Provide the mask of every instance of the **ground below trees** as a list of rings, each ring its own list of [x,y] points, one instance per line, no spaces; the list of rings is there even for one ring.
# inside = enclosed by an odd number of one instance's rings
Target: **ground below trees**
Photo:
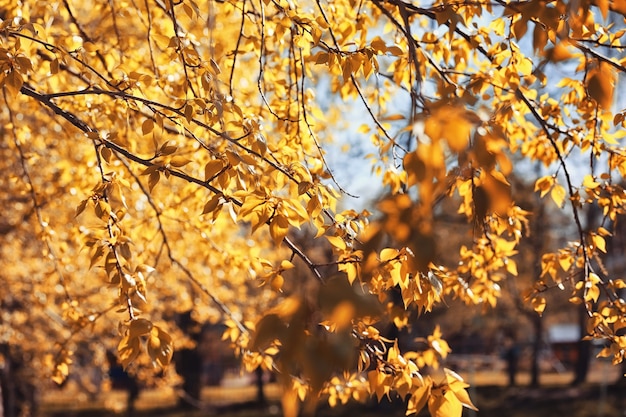
[[[612,384],[616,373],[594,372],[590,383],[574,387],[569,384],[572,374],[545,374],[546,385],[539,388],[531,388],[526,386],[504,387],[504,377],[479,373],[474,375],[476,384],[472,389],[472,398],[479,409],[478,414],[465,409],[464,416],[491,417],[626,417],[626,378],[619,384]],[[235,417],[276,417],[281,415],[278,398],[279,390],[274,384],[266,388],[269,405],[261,407],[253,405],[254,387],[234,388],[208,388],[203,391],[202,400],[215,406],[209,411],[176,410],[175,406],[175,395],[173,391],[143,391],[138,402],[135,417],[202,417],[206,416]],[[62,391],[55,395],[47,395],[44,400],[42,417],[72,416],[77,417],[112,417],[124,415],[124,393],[114,392],[100,395],[96,401],[76,401],[76,396],[69,398]],[[367,404],[353,404],[332,409],[326,406],[321,406],[316,417],[334,417],[358,415],[364,417],[385,416],[390,417],[403,416],[405,408],[400,401],[376,403],[372,401]],[[521,382],[525,382],[527,375],[521,374]],[[423,412],[420,416],[429,414]]]

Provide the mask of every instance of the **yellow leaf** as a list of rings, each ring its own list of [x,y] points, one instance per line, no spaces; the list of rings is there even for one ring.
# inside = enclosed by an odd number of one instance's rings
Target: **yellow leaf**
[[[147,135],[153,131],[154,127],[154,121],[151,119],[147,119],[142,123],[142,127],[141,127],[143,136],[144,135]]]
[[[384,53],[388,50],[387,49],[385,42],[378,36],[377,36],[371,41],[370,46],[378,53]]]
[[[309,191],[314,185],[313,183],[307,181],[303,181],[299,183],[298,184],[298,195],[302,195]]]
[[[95,206],[95,213],[97,217],[105,221],[108,221],[111,211],[111,207],[109,203],[102,199],[100,199]]]
[[[354,262],[348,262],[350,263],[345,263],[338,266],[338,270],[345,272],[347,276],[349,283],[351,284],[359,277],[359,273],[358,264]]]
[[[604,62],[599,62],[597,67],[589,71],[587,78],[587,90],[590,96],[603,108],[607,109],[611,107],[613,100],[613,94],[615,83],[615,76],[612,67],[608,64]]]
[[[280,265],[280,269],[283,270],[288,270],[294,268],[295,266],[293,263],[287,260],[282,260]]]
[[[594,246],[601,251],[605,253],[607,252],[606,249],[606,243],[605,238],[601,236],[596,234],[592,234],[591,236]]]
[[[205,181],[209,181],[209,180],[213,179],[214,176],[223,169],[224,165],[223,161],[220,159],[216,159],[209,161],[205,166]]]
[[[403,120],[407,117],[405,115],[401,114],[393,114],[391,115],[383,117],[382,120],[387,121],[392,121]]]
[[[396,45],[392,45],[392,46],[387,47],[387,53],[392,55],[395,56],[399,56],[403,55],[404,52],[403,51],[400,47]]]
[[[222,201],[221,195],[215,195],[206,203],[203,209],[202,214],[212,213],[217,210],[222,208],[223,203],[223,199]]]
[[[498,181],[506,185],[510,186],[510,184],[502,172],[494,170],[488,174]]]
[[[397,257],[399,253],[398,250],[391,248],[386,248],[380,251],[380,258],[381,262],[385,262],[393,259]]]
[[[284,279],[282,275],[275,275],[271,280],[270,285],[273,290],[277,292],[282,292],[282,288],[284,284]]]
[[[89,199],[84,199],[86,200],[82,200],[80,204],[77,207],[75,213],[75,217],[77,217],[85,210],[86,206],[89,201]]]
[[[470,398],[468,393],[465,388],[469,387],[469,384],[465,383],[461,376],[455,372],[445,367],[444,370],[449,389],[453,392],[457,398],[461,403],[463,407],[478,411],[478,410],[472,402]]]
[[[408,403],[406,411],[406,415],[417,414],[421,411],[428,401],[432,385],[429,383],[424,383],[412,392],[410,397]]]
[[[355,306],[351,302],[347,301],[343,301],[334,307],[334,308],[329,318],[330,322],[336,325],[336,329],[340,330],[344,329],[351,324],[356,312]]]
[[[586,288],[585,295],[584,297],[585,301],[590,302],[590,301],[597,302],[598,299],[600,295],[600,290],[598,285],[592,284]],[[586,283],[590,285],[590,282]]]
[[[273,239],[275,244],[278,245],[281,243],[288,232],[289,223],[287,218],[281,215],[277,215],[272,218],[270,225],[270,234]]]
[[[546,300],[544,297],[540,296],[536,296],[532,298],[531,303],[534,310],[541,316],[546,306]]]
[[[50,73],[53,75],[58,73],[59,72],[59,68],[60,66],[58,58],[55,58],[51,61],[50,66]]]
[[[558,260],[560,265],[563,270],[564,271],[568,271],[574,261],[571,255],[562,255],[561,257],[560,255]]]
[[[431,417],[461,417],[463,406],[452,390],[444,391],[446,392],[442,394],[436,393],[438,394],[433,393],[428,400],[428,407]]]
[[[121,364],[125,368],[140,354],[141,348],[140,339],[136,337],[131,338],[127,335],[122,339],[118,345],[118,357]]]
[[[458,390],[453,390],[454,394],[456,397],[461,403],[463,407],[476,411],[478,411],[478,409],[472,402],[466,389],[456,389]]]
[[[535,182],[535,186],[534,191],[541,191],[541,192],[540,196],[543,197],[549,192],[552,187],[554,183],[554,178],[551,176],[545,176],[540,178]]]
[[[594,189],[601,185],[599,184],[601,183],[596,182],[594,177],[590,174],[586,174],[584,178],[582,183],[583,187],[590,189]]]
[[[182,156],[178,155],[176,155],[170,159],[170,165],[176,167],[181,167],[191,162],[190,160]]]
[[[512,275],[517,277],[518,273],[517,265],[515,261],[511,259],[507,259],[505,263],[507,271]]]
[[[446,140],[451,150],[455,152],[459,152],[465,149],[468,145],[471,131],[473,124],[469,119],[465,110],[459,107],[454,107],[447,105],[441,105],[434,110],[426,119],[424,128],[424,132],[434,143],[442,139]]]
[[[131,338],[142,336],[149,333],[152,328],[152,322],[144,318],[138,318],[131,321],[129,325],[129,330],[128,337]]]
[[[171,336],[157,326],[153,326],[147,345],[147,351],[152,361],[164,369],[171,361],[174,350]]]
[[[569,51],[567,42],[558,42],[554,47],[546,51],[546,55],[547,59],[553,62],[560,62],[572,58],[573,54]]]
[[[553,200],[558,207],[562,208],[566,197],[566,192],[564,187],[559,184],[555,183],[552,189],[551,190],[550,195]]]
[[[194,114],[195,111],[192,105],[188,104],[187,104],[184,109],[185,120],[186,119],[188,123],[189,121],[190,123],[193,118]]]
[[[154,190],[153,189],[159,181],[160,179],[160,172],[158,171],[153,171],[149,176],[149,182],[148,180],[150,192],[151,191]]]
[[[326,236],[327,239],[332,246],[340,250],[345,250],[347,247],[346,243],[343,238],[342,238],[338,236]]]

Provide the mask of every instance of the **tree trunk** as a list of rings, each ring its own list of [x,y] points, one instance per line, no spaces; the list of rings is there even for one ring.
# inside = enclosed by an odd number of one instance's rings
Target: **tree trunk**
[[[533,270],[534,277],[540,277],[542,273],[541,254],[544,253],[547,235],[545,230],[548,230],[545,219],[545,208],[543,202],[535,195],[535,207],[536,214],[532,229],[531,242],[534,249]],[[542,316],[533,311],[530,316],[534,332],[534,338],[532,346],[531,369],[531,374],[530,387],[539,387],[540,383],[540,357],[543,340],[543,331],[544,329]]]
[[[3,398],[2,382],[0,379],[0,417],[5,417],[4,413]],[[1,373],[0,376],[1,378]]]
[[[5,358],[4,368],[0,374],[0,417],[16,417],[16,400],[15,383],[13,382],[10,374],[11,370],[10,358]]]
[[[265,405],[266,401],[266,399],[264,391],[264,382],[263,380],[264,372],[260,365],[255,371],[256,376],[257,398],[257,403],[260,405]]]
[[[579,340],[577,347],[577,355],[575,367],[575,377],[572,383],[575,385],[583,383],[586,381],[590,363],[591,347],[591,342],[588,340],[582,340],[582,337],[587,334],[587,328],[588,312],[584,302],[579,307],[579,333],[581,340]],[[593,230],[598,221],[601,217],[601,212],[598,205],[594,204],[588,206],[586,214],[586,232]]]
[[[543,334],[543,319],[538,315],[533,316],[534,339],[532,349],[531,377],[530,386],[535,387],[539,387],[540,383],[540,356],[542,344]]]
[[[577,348],[577,355],[575,367],[575,377],[572,383],[574,385],[583,384],[586,380],[589,369],[591,348],[591,342],[588,340],[582,340],[582,336],[586,334],[587,311],[583,303],[579,310],[579,324],[581,339],[578,343]]]

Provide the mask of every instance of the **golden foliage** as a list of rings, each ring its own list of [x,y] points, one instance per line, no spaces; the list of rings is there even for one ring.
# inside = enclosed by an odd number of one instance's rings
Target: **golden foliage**
[[[156,367],[168,367],[176,344],[185,340],[171,318],[192,308],[200,321],[225,321],[225,336],[249,370],[259,366],[282,372],[292,415],[295,400],[326,395],[331,406],[395,392],[408,400],[407,415],[427,407],[432,415],[460,416],[462,407],[474,409],[461,378],[447,369],[445,383],[435,383],[421,368],[438,366],[450,351],[438,328],[422,338],[424,350],[403,352],[375,326],[388,322],[410,328],[405,309],[427,313],[448,298],[495,307],[505,279],[519,275],[515,258],[532,216],[516,204],[513,161],[526,160],[543,167],[534,180],[535,192],[568,210],[578,237],[566,247],[542,255],[542,276],[526,297],[540,315],[546,308],[547,281],[573,283],[572,303],[583,303],[589,314],[589,335],[610,342],[600,355],[623,361],[626,341],[618,332],[626,326],[622,280],[608,275],[596,260],[609,251],[611,233],[607,228],[583,229],[582,210],[596,204],[609,224],[625,213],[626,151],[621,144],[626,113],[615,109],[618,74],[626,71],[626,60],[611,51],[623,51],[624,11],[620,2],[427,2],[421,6],[400,0],[340,1],[283,0],[122,2],[124,1],[0,1],[0,84],[2,91],[1,199],[6,206],[1,225],[3,279],[8,290],[0,299],[2,343],[16,344],[27,339],[49,376],[59,383],[71,372],[72,343],[87,335],[116,350],[124,367],[141,360],[144,350]],[[337,210],[343,190],[325,159],[325,145],[344,136],[356,111],[364,113],[358,133],[377,149],[370,157],[389,195],[379,202],[380,220],[370,221],[369,211]],[[471,241],[454,249],[459,263],[445,266],[439,261],[435,214],[442,201],[450,202],[471,227]],[[327,247],[332,259],[318,262],[311,245],[297,239],[310,231],[317,247]],[[60,343],[47,357],[40,350],[50,339]],[[392,291],[401,294],[401,306],[393,305]],[[118,339],[104,338],[117,326]]]

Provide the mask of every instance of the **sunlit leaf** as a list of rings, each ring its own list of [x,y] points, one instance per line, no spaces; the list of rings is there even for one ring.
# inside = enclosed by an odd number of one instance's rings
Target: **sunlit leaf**
[[[545,310],[547,303],[545,297],[539,296],[537,296],[532,298],[531,303],[534,310],[540,315],[542,315],[544,310]]]
[[[591,97],[603,108],[609,108],[613,101],[613,93],[615,85],[615,78],[612,67],[603,61],[599,62],[597,67],[591,70],[587,78],[587,89]]]
[[[131,321],[129,325],[129,332],[128,336],[130,339],[148,334],[151,330],[153,326],[150,320],[142,318],[138,318]]]
[[[147,343],[147,351],[149,356],[156,364],[162,368],[164,368],[168,366],[172,358],[174,351],[172,340],[171,336],[157,326],[153,326]]]
[[[550,195],[552,199],[558,207],[563,207],[565,199],[567,195],[567,194],[564,187],[559,184],[554,184],[550,192]]]
[[[594,246],[601,251],[605,253],[606,253],[607,249],[606,248],[606,243],[605,238],[601,236],[596,234],[591,235]]]

